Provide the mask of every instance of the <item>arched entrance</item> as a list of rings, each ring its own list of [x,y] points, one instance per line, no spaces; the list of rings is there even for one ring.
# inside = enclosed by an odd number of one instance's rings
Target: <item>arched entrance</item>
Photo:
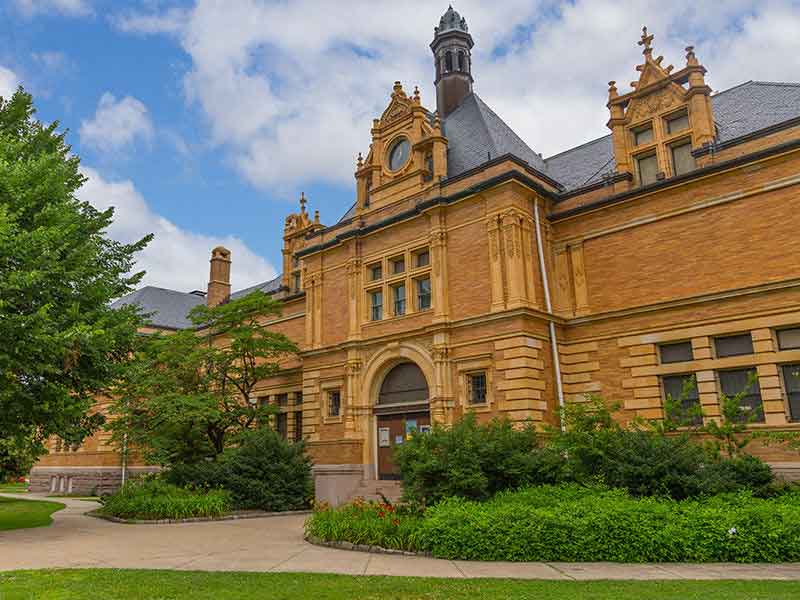
[[[423,431],[430,428],[429,391],[427,379],[418,365],[410,361],[397,363],[386,374],[381,384],[374,409],[377,427],[377,444],[378,474],[379,479],[399,479],[399,472],[393,460],[393,452],[398,446],[403,444],[414,430]]]

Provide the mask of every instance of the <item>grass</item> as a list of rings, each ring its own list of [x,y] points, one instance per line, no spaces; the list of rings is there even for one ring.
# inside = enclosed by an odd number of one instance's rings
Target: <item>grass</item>
[[[27,492],[27,485],[24,483],[9,482],[7,483],[0,483],[0,493],[23,493]]]
[[[52,524],[52,513],[64,508],[63,504],[55,502],[32,500],[28,500],[0,497],[0,531],[45,526]]]
[[[694,600],[788,600],[800,597],[800,582],[774,581],[592,581],[587,582],[563,581],[478,579],[469,580],[375,577],[312,574],[167,571],[147,570],[86,570],[14,571],[0,574],[0,595],[4,600],[41,598],[56,599],[193,599],[238,599],[267,598],[285,600],[313,598],[317,600],[357,599],[362,600],[447,600],[495,598],[569,600]]]

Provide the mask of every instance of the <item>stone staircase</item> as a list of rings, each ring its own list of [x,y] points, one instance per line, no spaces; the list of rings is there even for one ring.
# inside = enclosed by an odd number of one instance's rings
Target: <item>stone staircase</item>
[[[374,501],[379,502],[383,500],[381,494],[393,504],[399,502],[402,494],[402,485],[400,481],[388,480],[362,480],[359,486],[353,493],[352,498],[362,498],[368,501]]]

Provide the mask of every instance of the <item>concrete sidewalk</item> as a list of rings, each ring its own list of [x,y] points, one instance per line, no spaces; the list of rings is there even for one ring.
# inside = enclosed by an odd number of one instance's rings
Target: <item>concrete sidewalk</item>
[[[362,553],[315,546],[303,541],[303,516],[284,516],[250,520],[162,525],[135,525],[119,524],[86,516],[85,512],[96,508],[97,503],[67,498],[58,498],[68,507],[54,514],[54,525],[47,527],[0,532],[0,570],[56,568],[115,568],[336,573],[358,575],[424,576],[463,578],[479,577],[565,580],[616,579],[654,580],[673,579],[767,579],[800,580],[800,564],[761,565],[717,564],[693,564],[541,563],[476,562]],[[45,499],[41,496],[1,494],[18,498]]]

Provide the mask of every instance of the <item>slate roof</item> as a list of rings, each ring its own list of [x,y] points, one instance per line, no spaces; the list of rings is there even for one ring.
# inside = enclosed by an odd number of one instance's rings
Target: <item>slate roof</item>
[[[723,143],[800,116],[800,84],[772,82],[749,81],[711,96],[712,106],[717,127],[718,143]],[[565,185],[568,191],[601,180],[603,174],[614,170],[615,164],[610,134],[601,138],[545,159],[547,175]]]
[[[203,296],[151,286],[146,286],[117,300],[111,304],[112,308],[118,308],[128,305],[135,304],[139,306],[142,313],[147,314],[152,313],[148,320],[154,326],[175,329],[189,328],[191,324],[187,317],[190,310],[200,304],[205,304],[207,299]]]
[[[442,121],[443,132],[448,141],[448,178],[454,177],[466,171],[505,154],[512,154],[525,161],[532,167],[545,173],[546,166],[541,156],[535,152],[493,111],[482,100],[475,92],[464,99],[460,106]]]
[[[245,296],[257,290],[259,290],[265,293],[271,293],[277,291],[281,285],[282,275],[279,274],[278,276],[272,279],[238,291],[231,294],[231,299],[237,299]]]

